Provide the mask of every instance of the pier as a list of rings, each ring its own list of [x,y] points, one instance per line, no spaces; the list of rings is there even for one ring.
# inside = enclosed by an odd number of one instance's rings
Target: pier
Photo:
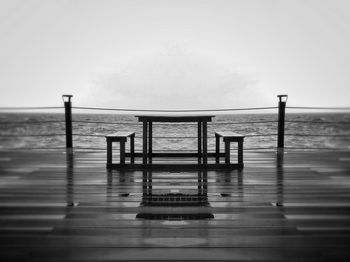
[[[64,120],[57,115],[50,119],[30,118],[25,121],[8,119],[1,122],[6,127],[1,135],[2,141],[36,146],[5,148],[0,149],[0,261],[235,261],[349,261],[350,217],[350,152],[346,143],[336,148],[321,146],[337,139],[337,145],[348,139],[348,120],[290,119],[285,117],[287,95],[280,95],[278,107],[210,110],[223,112],[279,109],[276,121],[272,113],[268,118],[243,121],[235,119],[212,121],[213,114],[203,119],[203,110],[184,110],[150,113],[195,113],[197,116],[140,116],[140,110],[80,107],[71,105],[71,95],[64,95],[64,107],[27,108],[0,108],[2,110],[64,110]],[[112,121],[107,116],[101,119],[73,114],[71,110],[99,110],[136,112],[132,119]],[[313,148],[306,144],[300,148],[291,146],[292,141],[305,136],[318,141]],[[168,150],[184,139],[191,149]],[[287,107],[287,109],[304,109],[315,110],[324,108]],[[311,123],[312,128],[303,130],[302,126]],[[33,139],[45,140],[42,146]],[[158,149],[151,142],[158,139]],[[241,126],[245,133],[236,134]],[[348,108],[332,108],[347,112]],[[164,149],[161,145],[165,145],[167,140],[170,146]],[[112,151],[112,141],[118,150]],[[139,116],[140,124],[135,120],[135,115]],[[89,146],[80,145],[87,141]]]
[[[346,261],[349,257],[350,219],[350,152],[285,152],[283,156],[274,152],[246,152],[244,170],[208,171],[206,180],[197,181],[197,172],[157,171],[152,172],[152,187],[154,195],[170,191],[178,195],[183,193],[182,204],[172,205],[163,198],[164,205],[148,205],[142,203],[144,196],[143,188],[151,181],[143,179],[150,173],[139,171],[125,171],[109,170],[105,168],[106,152],[68,152],[57,150],[53,151],[12,151],[0,153],[0,193],[0,253],[1,261],[226,261]],[[194,206],[186,204],[186,196],[197,191],[200,185],[205,187],[208,204]],[[158,214],[152,218],[136,218],[139,213]],[[202,214],[212,214],[210,219]]]

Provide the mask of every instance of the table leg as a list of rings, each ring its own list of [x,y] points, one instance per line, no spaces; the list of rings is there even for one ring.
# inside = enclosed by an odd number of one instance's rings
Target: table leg
[[[220,153],[220,137],[216,132],[215,134],[216,150],[215,149],[216,155],[216,162],[217,164],[221,161],[219,161],[220,159],[219,155]]]
[[[120,164],[125,164],[125,141],[120,141]]]
[[[207,197],[208,187],[208,181],[207,170],[203,170],[202,173],[203,171],[203,177],[202,181],[203,185],[202,184],[203,192],[203,196]]]
[[[134,143],[135,139],[135,134],[133,134],[130,138],[130,151],[131,155],[130,162],[133,164],[135,161],[135,141]]]
[[[148,125],[147,121],[143,121],[143,163],[144,165],[147,164],[147,132],[148,134],[147,129],[147,123]]]
[[[149,144],[149,163],[152,164],[152,121],[149,122],[148,130],[149,136],[148,140]]]
[[[241,166],[243,166],[243,141],[244,140],[238,142],[238,164]]]
[[[202,163],[201,162],[202,152],[202,126],[201,124],[203,123],[199,122],[198,123],[198,164]]]
[[[112,143],[108,138],[107,140],[107,165],[111,165],[112,163]]]
[[[207,122],[205,121],[203,121],[203,164],[207,164]]]
[[[230,164],[230,141],[225,141],[225,162],[226,164]]]

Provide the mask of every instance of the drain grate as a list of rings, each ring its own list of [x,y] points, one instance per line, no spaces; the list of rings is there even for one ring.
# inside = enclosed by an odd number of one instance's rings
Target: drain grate
[[[207,195],[201,195],[179,194],[169,193],[171,194],[151,195],[143,195],[141,205],[150,206],[208,206],[209,204]]]
[[[163,213],[165,214],[159,213],[140,213],[136,215],[136,218],[140,219],[153,220],[200,220],[213,219],[214,217],[214,215],[210,213],[206,213],[186,214],[169,214]]]

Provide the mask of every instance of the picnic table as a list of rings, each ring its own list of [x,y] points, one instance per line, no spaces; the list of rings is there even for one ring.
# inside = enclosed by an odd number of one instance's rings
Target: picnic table
[[[212,121],[213,115],[170,115],[137,115],[138,121],[143,123],[143,132],[142,155],[142,164],[152,164],[152,157],[155,155],[152,151],[153,136],[152,132],[153,128],[153,123],[162,122],[176,123],[182,122],[186,123],[190,122],[197,123],[197,141],[198,139],[197,154],[194,155],[198,157],[198,164],[207,164],[208,154],[207,149],[208,141],[207,123]],[[166,157],[170,154],[162,153],[164,154],[157,154],[157,157]],[[174,157],[176,155],[180,156],[184,153],[173,153]]]

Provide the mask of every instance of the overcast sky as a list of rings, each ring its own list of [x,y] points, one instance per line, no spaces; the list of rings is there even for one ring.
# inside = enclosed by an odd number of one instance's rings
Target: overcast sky
[[[288,1],[276,0],[236,1],[210,0],[143,0],[106,1],[70,0],[0,0],[0,106],[51,106],[62,105],[61,94],[74,94],[73,105],[90,106],[162,109],[221,108],[260,106],[274,106],[277,102],[276,94],[289,94],[288,104],[302,106],[349,106],[350,85],[350,1],[328,0],[292,0]]]

